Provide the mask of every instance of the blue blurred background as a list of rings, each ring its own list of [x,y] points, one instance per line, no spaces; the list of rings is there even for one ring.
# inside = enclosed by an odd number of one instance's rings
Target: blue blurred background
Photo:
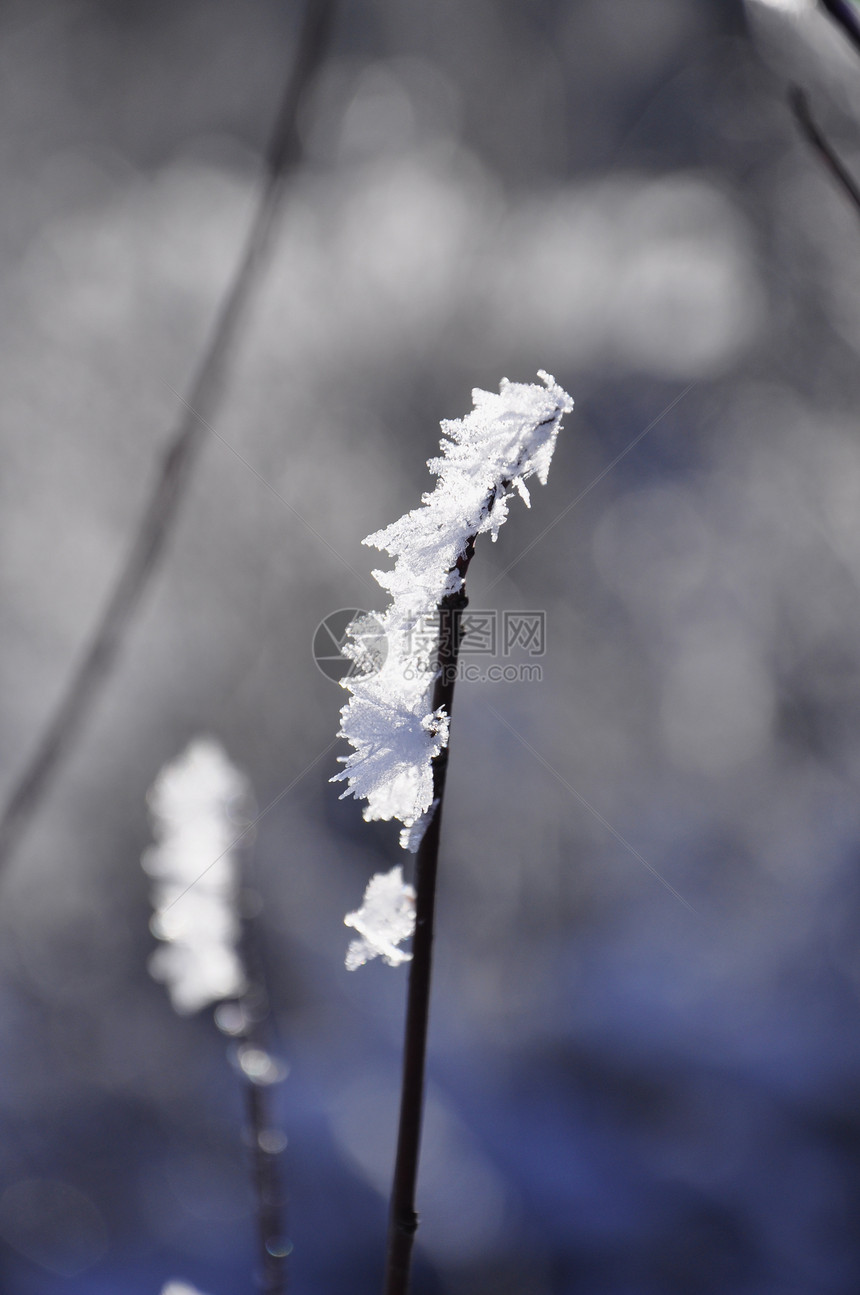
[[[576,400],[547,483],[472,563],[472,606],[547,612],[542,682],[459,686],[445,823],[415,1295],[846,1295],[860,1287],[856,1210],[860,1140],[860,437],[860,234],[855,215],[796,135],[783,94],[798,80],[849,160],[860,164],[860,62],[811,4],[673,0],[354,0],[338,15],[324,69],[300,112],[304,161],[288,192],[272,264],[230,367],[230,382],[167,554],[104,693],[51,796],[0,885],[0,1288],[9,1295],[155,1295],[174,1277],[213,1295],[251,1288],[254,1228],[237,1085],[210,1013],[183,1021],[149,975],[146,788],[198,732],[215,734],[249,775],[263,808],[253,853],[280,1058],[291,1068],[275,1097],[285,1132],[293,1295],[363,1295],[380,1289],[406,974],[377,964],[346,974],[344,912],[357,907],[369,875],[401,861],[392,825],[370,824],[331,785],[341,690],[315,668],[310,643],[319,620],[340,607],[384,607],[362,538],[418,503],[442,419],[468,413],[471,389],[550,370]],[[3,450],[2,780],[11,787],[51,714],[116,576],[255,207],[263,149],[298,32],[299,6],[274,0],[9,0],[0,6],[0,379]]]

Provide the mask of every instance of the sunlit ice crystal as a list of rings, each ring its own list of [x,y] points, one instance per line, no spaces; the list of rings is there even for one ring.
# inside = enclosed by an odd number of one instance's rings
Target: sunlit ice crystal
[[[361,908],[345,916],[344,923],[358,932],[358,938],[351,941],[346,958],[346,968],[352,971],[378,955],[390,965],[395,966],[410,960],[412,955],[398,946],[413,935],[415,923],[415,892],[412,886],[404,882],[401,866],[396,866],[389,872],[375,874],[368,883]]]
[[[571,411],[574,403],[547,372],[539,372],[542,384],[519,384],[503,379],[498,393],[473,390],[473,411],[461,420],[443,422],[440,455],[427,464],[438,479],[434,489],[424,495],[420,506],[364,541],[395,558],[393,570],[373,572],[377,580],[391,595],[390,605],[378,620],[388,648],[380,669],[368,674],[352,674],[341,682],[351,695],[341,712],[340,735],[350,743],[353,752],[340,758],[345,767],[334,779],[349,783],[343,795],[365,800],[364,818],[401,821],[401,845],[415,852],[429,822],[433,793],[432,763],[448,740],[448,716],[431,705],[436,670],[427,668],[427,645],[415,646],[414,625],[438,622],[438,609],[444,597],[458,592],[462,580],[456,566],[476,536],[487,531],[495,539],[508,514],[508,501],[514,493],[530,504],[525,482],[532,476],[545,483],[563,416]],[[345,655],[359,655],[362,646],[357,645]]]

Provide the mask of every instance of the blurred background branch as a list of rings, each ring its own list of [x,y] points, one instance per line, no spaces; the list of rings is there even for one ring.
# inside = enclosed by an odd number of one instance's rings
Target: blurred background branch
[[[285,183],[302,154],[296,122],[301,103],[324,58],[336,0],[307,0],[284,96],[265,157],[267,176],[242,255],[222,304],[161,463],[152,492],[129,551],[97,627],[30,760],[13,788],[0,817],[0,871],[6,866],[17,842],[42,802],[95,702],[122,646],[142,596],[161,559],[208,427],[216,415],[230,360],[251,302],[267,266],[267,257],[282,202]]]
[[[807,96],[800,88],[794,87],[789,93],[789,103],[795,118],[803,135],[838,183],[859,216],[860,214],[860,188],[849,171],[816,123],[811,110]]]
[[[841,28],[858,53],[860,53],[860,15],[850,0],[820,0],[822,5]]]

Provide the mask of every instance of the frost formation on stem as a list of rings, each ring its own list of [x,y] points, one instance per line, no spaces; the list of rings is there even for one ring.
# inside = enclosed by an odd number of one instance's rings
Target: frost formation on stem
[[[154,952],[148,963],[151,976],[166,984],[175,1011],[190,1015],[211,1003],[240,996],[248,985],[238,946],[242,926],[238,912],[239,871],[235,845],[242,829],[236,811],[250,804],[250,786],[245,776],[232,764],[221,746],[210,738],[195,739],[178,759],[162,768],[147,796],[156,844],[144,853],[141,865],[152,879],[151,896],[154,912],[150,929],[165,944]]]
[[[379,618],[388,646],[383,666],[374,673],[356,672],[341,683],[352,695],[342,710],[340,734],[355,749],[340,761],[346,766],[331,781],[348,780],[347,795],[366,800],[365,820],[399,820],[404,826],[400,839],[402,847],[415,852],[430,818],[433,795],[432,761],[448,742],[448,718],[443,708],[431,709],[438,643],[416,645],[415,627],[438,622],[438,608],[445,596],[458,592],[463,580],[456,567],[474,536],[488,531],[494,541],[508,514],[508,500],[515,491],[530,505],[525,480],[534,475],[544,485],[563,416],[573,409],[573,401],[546,372],[538,372],[544,386],[501,381],[499,394],[474,389],[472,412],[461,420],[442,422],[441,454],[427,463],[438,479],[434,490],[423,495],[421,506],[363,541],[395,558],[394,570],[373,572],[376,579],[391,595],[391,604]],[[355,633],[343,651],[361,665],[363,648]]]
[[[361,908],[345,916],[344,923],[358,931],[359,938],[351,941],[346,958],[346,969],[353,970],[379,955],[392,967],[411,960],[411,954],[397,947],[402,941],[411,937],[415,926],[415,892],[413,887],[403,881],[402,868],[398,865],[385,874],[376,873],[368,883]]]

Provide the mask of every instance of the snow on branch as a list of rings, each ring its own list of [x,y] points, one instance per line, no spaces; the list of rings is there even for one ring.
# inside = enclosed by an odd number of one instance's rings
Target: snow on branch
[[[441,602],[463,586],[457,566],[478,534],[489,532],[494,541],[508,514],[508,500],[515,491],[529,505],[526,480],[534,475],[544,485],[563,416],[573,409],[573,401],[545,371],[538,372],[544,386],[501,381],[499,394],[474,389],[472,412],[461,420],[442,422],[441,454],[427,464],[438,479],[434,490],[423,495],[421,506],[363,541],[395,558],[394,570],[373,572],[377,580],[391,595],[391,603],[380,619],[387,645],[386,659],[376,673],[355,672],[341,683],[352,694],[341,713],[340,734],[354,749],[340,761],[346,766],[332,781],[348,780],[347,795],[366,800],[364,819],[398,820],[404,825],[400,845],[416,851],[433,802],[432,760],[448,742],[448,716],[430,704],[436,675],[436,646],[415,633],[416,627],[436,623]],[[363,650],[358,629],[346,651],[360,666]]]
[[[346,969],[353,970],[379,955],[392,967],[410,960],[412,955],[397,947],[402,941],[411,937],[415,926],[415,891],[411,885],[404,883],[401,866],[396,866],[386,874],[376,873],[368,883],[361,908],[357,911],[346,915],[343,922],[357,931],[360,938],[351,941],[346,958]]]
[[[155,979],[165,982],[175,1010],[181,1014],[192,1014],[210,1003],[240,996],[246,988],[246,976],[238,949],[241,927],[237,904],[240,880],[236,852],[237,837],[241,834],[237,813],[250,805],[250,786],[244,775],[233,766],[219,743],[205,737],[192,742],[183,754],[161,770],[147,797],[156,844],[145,852],[141,864],[152,879],[151,895],[154,913],[150,929],[164,944],[150,957],[149,970]]]

